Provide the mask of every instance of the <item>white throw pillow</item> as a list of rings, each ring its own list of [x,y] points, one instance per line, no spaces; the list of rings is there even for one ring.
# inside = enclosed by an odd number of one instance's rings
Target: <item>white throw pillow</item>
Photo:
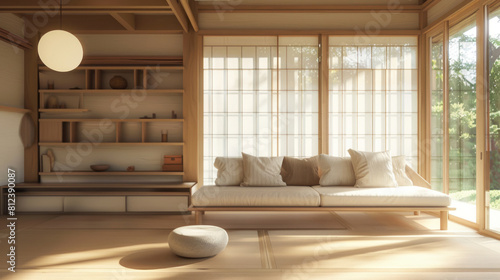
[[[331,156],[324,154],[320,154],[319,159],[320,185],[325,186],[351,186],[355,185],[356,179],[351,159],[348,157],[337,157]]]
[[[282,179],[281,172],[281,168],[283,160],[283,157],[256,157],[243,153],[242,152],[243,160],[243,181],[240,186],[286,186],[286,183]]]
[[[218,168],[217,177],[214,184],[221,186],[238,186],[242,183],[243,179],[243,158],[237,158],[217,157],[214,162],[214,167]]]
[[[398,186],[413,186],[413,182],[411,180],[406,174],[406,162],[404,154],[403,156],[396,156],[392,157],[392,160],[393,170]]]
[[[348,151],[351,156],[354,171],[356,178],[356,182],[355,187],[397,187],[397,182],[394,175],[390,151],[378,152],[365,152],[349,149]]]

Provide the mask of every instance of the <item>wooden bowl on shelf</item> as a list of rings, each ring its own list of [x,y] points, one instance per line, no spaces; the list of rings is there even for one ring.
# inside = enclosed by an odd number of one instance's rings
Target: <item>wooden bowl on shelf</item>
[[[106,164],[99,164],[97,165],[90,165],[90,168],[94,171],[96,172],[100,172],[108,170],[110,166]]]

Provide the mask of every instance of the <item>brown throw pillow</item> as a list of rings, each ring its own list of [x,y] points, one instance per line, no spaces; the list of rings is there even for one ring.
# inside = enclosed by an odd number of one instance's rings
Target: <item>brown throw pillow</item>
[[[306,186],[319,185],[318,162],[318,158],[317,156],[309,158],[303,159],[294,158],[285,156],[283,160],[281,172],[282,177],[284,182],[289,186]]]

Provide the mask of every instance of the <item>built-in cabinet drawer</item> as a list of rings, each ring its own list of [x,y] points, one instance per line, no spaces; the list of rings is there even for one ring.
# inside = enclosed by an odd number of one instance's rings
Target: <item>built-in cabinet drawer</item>
[[[188,205],[188,196],[127,196],[127,211],[130,212],[183,212],[187,211]]]
[[[63,204],[64,196],[16,196],[16,212],[63,212]]]
[[[125,196],[65,196],[64,199],[64,211],[67,212],[125,212]]]

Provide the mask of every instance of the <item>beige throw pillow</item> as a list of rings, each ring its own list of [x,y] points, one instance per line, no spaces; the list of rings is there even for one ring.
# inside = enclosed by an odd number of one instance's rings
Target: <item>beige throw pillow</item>
[[[319,162],[320,178],[319,183],[323,186],[351,186],[355,185],[356,179],[351,160],[349,157],[337,157],[331,156],[324,154],[319,154]]]
[[[214,166],[218,169],[217,173],[217,177],[214,184],[221,186],[238,186],[242,183],[243,179],[243,158],[237,158],[217,157],[214,162]]]
[[[287,186],[311,186],[319,184],[318,165],[318,158],[317,156],[309,158],[301,159],[290,157],[285,156],[283,160],[281,171],[281,175],[283,180]]]
[[[349,149],[348,151],[351,156],[354,171],[356,178],[356,182],[355,187],[397,187],[397,183],[393,171],[392,161],[390,151],[378,152],[365,152]]]
[[[393,170],[398,186],[413,186],[413,182],[411,180],[406,174],[406,162],[404,154],[403,156],[398,156],[392,157],[392,162]]]
[[[243,153],[242,152],[243,160],[243,181],[240,186],[286,186],[286,183],[283,181],[280,173],[283,160],[283,157],[256,157]]]

